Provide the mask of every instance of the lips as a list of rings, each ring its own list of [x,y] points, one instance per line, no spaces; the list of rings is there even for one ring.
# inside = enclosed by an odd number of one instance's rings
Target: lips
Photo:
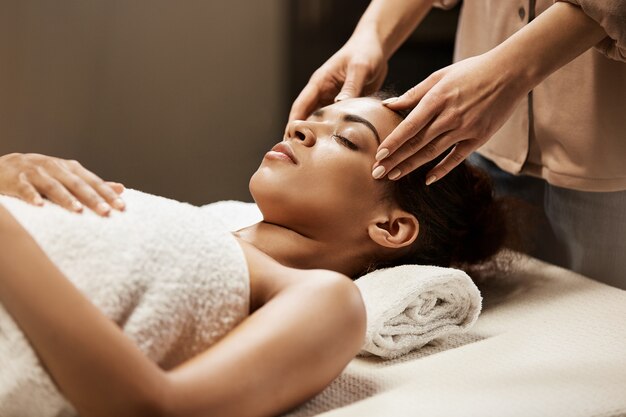
[[[286,142],[281,142],[277,144],[271,149],[272,151],[281,153],[287,156],[294,164],[298,164],[298,161],[290,145]]]

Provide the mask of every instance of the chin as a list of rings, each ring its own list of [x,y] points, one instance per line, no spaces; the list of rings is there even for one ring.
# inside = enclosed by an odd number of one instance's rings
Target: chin
[[[265,222],[276,224],[298,231],[308,230],[312,227],[319,228],[320,222],[320,215],[325,213],[324,207],[307,200],[307,194],[302,192],[302,187],[291,183],[284,177],[272,172],[268,172],[262,166],[252,176],[249,183],[249,190],[262,215]]]
[[[281,177],[271,172],[267,172],[267,168],[261,166],[251,177],[249,183],[249,190],[251,195],[263,216],[264,221],[280,224],[281,220],[284,221],[281,217],[286,217],[291,211],[288,196],[285,194],[290,186],[279,179]]]

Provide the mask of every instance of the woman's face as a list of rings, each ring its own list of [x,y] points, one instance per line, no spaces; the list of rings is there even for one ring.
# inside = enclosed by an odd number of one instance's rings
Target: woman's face
[[[262,213],[265,221],[287,227],[311,238],[358,238],[366,232],[367,224],[375,214],[377,208],[389,204],[384,197],[387,180],[374,180],[371,174],[375,153],[379,144],[401,121],[401,117],[383,106],[379,100],[371,98],[359,98],[342,101],[320,109],[312,114],[307,120],[291,122],[285,139],[266,154],[260,166],[250,181],[250,190]]]

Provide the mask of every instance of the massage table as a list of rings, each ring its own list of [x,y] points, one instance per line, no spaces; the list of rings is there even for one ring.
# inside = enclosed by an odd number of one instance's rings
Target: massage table
[[[396,359],[386,361],[374,357],[354,359],[334,382],[321,393],[300,407],[285,415],[291,417],[320,415],[326,417],[412,416],[447,417],[455,416],[586,417],[609,417],[626,416],[626,291],[611,287],[564,269],[520,255],[509,272],[493,278],[480,287],[483,297],[483,312],[469,332],[433,342],[418,350]]]

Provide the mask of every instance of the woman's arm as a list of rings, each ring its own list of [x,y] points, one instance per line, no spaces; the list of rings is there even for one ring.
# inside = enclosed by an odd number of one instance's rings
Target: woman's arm
[[[102,416],[262,416],[275,414],[308,399],[332,380],[358,351],[363,339],[365,322],[364,311],[358,290],[347,278],[327,271],[296,271],[285,268],[252,248],[243,245],[251,272],[252,304],[263,305],[233,331],[201,355],[168,372],[162,370],[145,357],[120,329],[91,304],[57,269],[27,233],[1,205],[0,208],[0,301],[25,333],[44,365],[63,393],[83,417]]]
[[[359,36],[366,33],[374,35],[382,47],[384,55],[384,59],[388,60],[415,29],[431,9],[435,0],[373,0],[370,4],[359,21],[354,31],[353,36]]]
[[[143,355],[112,321],[108,319],[69,282],[48,258],[31,237],[0,204],[0,301],[25,334],[45,367],[63,393],[77,409],[81,416],[134,416],[151,415],[159,406],[159,402],[168,385],[164,373]]]
[[[601,41],[606,35],[604,29],[579,8],[568,3],[557,2],[530,23],[493,49],[481,55],[463,60],[436,72],[394,101],[386,104],[393,110],[414,109],[381,144],[378,151],[380,155],[388,155],[372,167],[384,166],[384,175],[394,180],[400,178],[452,148],[448,155],[426,175],[427,183],[440,179],[490,138],[507,120],[520,100],[538,84],[555,71]]]
[[[251,273],[252,306],[262,304],[250,317],[209,350],[170,373],[173,386],[170,407],[178,411],[172,414],[186,417],[205,416],[206,410],[212,410],[216,416],[270,416],[289,409],[318,393],[336,377],[361,348],[365,333],[365,311],[359,291],[352,281],[342,275],[328,271],[313,270],[303,271],[283,267],[250,245],[242,243]]]

